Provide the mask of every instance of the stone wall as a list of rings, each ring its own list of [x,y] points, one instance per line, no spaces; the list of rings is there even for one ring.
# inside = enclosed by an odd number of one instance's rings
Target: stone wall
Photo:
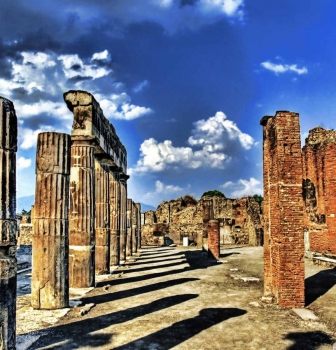
[[[326,130],[321,127],[317,127],[309,131],[309,135],[302,150],[303,168],[303,186],[304,208],[305,248],[307,251],[336,254],[336,182],[335,178],[336,166],[336,131],[332,130]]]

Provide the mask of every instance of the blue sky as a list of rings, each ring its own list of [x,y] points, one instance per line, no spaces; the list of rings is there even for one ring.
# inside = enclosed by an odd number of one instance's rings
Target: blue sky
[[[205,190],[218,189],[231,198],[262,192],[262,131],[259,122],[263,115],[274,115],[276,110],[288,110],[300,113],[302,140],[306,137],[309,130],[314,127],[336,128],[336,71],[335,64],[336,42],[336,3],[331,0],[138,0],[62,0],[56,1],[2,0],[0,16],[0,95],[14,101],[19,121],[19,141],[17,181],[17,197],[34,194],[36,137],[38,132],[47,131],[71,132],[72,115],[63,101],[62,93],[71,89],[82,89],[91,92],[96,98],[116,130],[128,153],[128,171],[131,177],[128,183],[129,196],[136,201],[152,205],[189,193],[199,198]]]

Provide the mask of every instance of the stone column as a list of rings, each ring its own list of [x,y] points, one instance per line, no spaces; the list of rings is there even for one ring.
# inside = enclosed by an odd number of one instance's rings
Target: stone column
[[[203,229],[202,240],[197,239],[198,243],[198,245],[201,240],[202,244],[202,248],[207,251],[208,251],[208,233],[207,229],[208,223],[214,217],[213,206],[213,200],[211,199],[203,199],[202,202],[202,211]]]
[[[135,206],[136,206],[137,214],[137,249],[138,251],[141,247],[141,205],[140,203],[136,203]]]
[[[219,259],[220,255],[220,238],[219,225],[219,221],[217,220],[210,220],[208,223],[207,231],[208,237],[208,254],[213,257],[217,259]]]
[[[120,194],[119,171],[119,167],[110,167],[110,224],[111,228],[110,237],[110,265],[115,266],[119,265],[120,259]]]
[[[127,235],[127,179],[130,177],[126,175],[121,175],[120,178],[120,260],[125,261],[126,259],[126,255]]]
[[[72,140],[71,152],[70,189],[70,210],[69,217],[70,221],[69,240],[69,279],[70,287],[77,288],[85,288],[95,286],[95,236],[94,225],[95,203],[94,168],[95,167],[94,152],[94,147],[87,141]]]
[[[36,158],[36,178],[35,199],[33,223],[33,251],[31,304],[34,309],[55,309],[68,307],[69,303],[68,261],[69,249],[68,224],[69,196],[70,158],[70,135],[52,132],[38,134]]]
[[[0,187],[0,349],[6,350],[15,349],[16,339],[16,286],[17,280],[16,275],[17,271],[16,250],[16,231],[17,227],[16,214],[16,162],[17,140],[17,119],[13,103],[5,98],[0,97],[0,177],[1,184]]]
[[[102,160],[95,158],[95,208],[96,212],[95,219],[95,235],[96,239],[95,252],[95,270],[96,274],[108,274],[110,271],[110,207],[109,198],[110,198],[109,191],[109,165],[106,160],[102,159]]]
[[[136,253],[137,251],[137,213],[137,209],[135,204],[132,200],[132,253]]]
[[[285,111],[278,111],[274,117],[263,117],[260,123],[263,127],[264,199],[264,217],[265,225],[264,260],[265,280],[264,288],[265,296],[273,298],[281,307],[294,308],[304,307],[304,259],[303,207],[302,186],[302,166],[300,133],[299,114]]]
[[[132,232],[132,208],[133,210],[132,199],[127,198],[127,235],[126,254],[128,256],[132,256],[132,248],[133,244],[132,239],[133,241]]]

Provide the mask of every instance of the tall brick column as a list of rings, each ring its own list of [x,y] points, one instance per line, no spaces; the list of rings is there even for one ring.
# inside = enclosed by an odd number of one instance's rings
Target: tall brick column
[[[68,226],[70,162],[70,135],[52,132],[38,134],[36,158],[36,178],[35,199],[33,223],[33,250],[31,306],[36,309],[55,309],[69,307],[69,289],[68,266],[69,247]]]
[[[132,253],[136,253],[137,251],[137,239],[138,241],[137,232],[137,209],[136,205],[132,200]]]
[[[125,175],[121,175],[120,178],[120,260],[125,261],[126,259],[126,255],[127,235],[127,181],[129,177],[129,176]]]
[[[140,203],[136,203],[135,205],[137,210],[137,249],[138,251],[141,247],[141,205]]]
[[[266,296],[272,296],[281,307],[304,307],[304,264],[303,211],[302,188],[302,168],[300,134],[299,114],[285,111],[278,111],[274,117],[263,117],[260,123],[263,127],[263,152],[264,174],[264,226],[265,237],[264,248],[265,274],[264,291]]]
[[[109,192],[109,165],[106,159],[95,158],[95,208],[96,212],[95,219],[95,270],[96,274],[106,274],[110,272],[110,205],[109,201],[110,197]]]
[[[119,172],[119,168],[115,167],[110,167],[111,170],[110,175],[110,225],[111,229],[110,238],[110,265],[113,266],[119,265],[120,259],[120,193]]]
[[[0,187],[0,349],[6,350],[15,349],[16,343],[16,287],[17,279],[16,275],[17,271],[16,250],[16,162],[17,140],[17,119],[13,103],[5,98],[0,97],[0,177],[1,184]]]
[[[87,141],[72,140],[71,152],[70,189],[70,208],[69,217],[70,221],[69,240],[69,279],[70,287],[77,288],[85,288],[95,286],[95,235],[94,226],[95,204],[95,196],[94,173],[95,162],[94,155],[94,147]]]
[[[220,255],[220,240],[219,221],[217,220],[210,220],[208,223],[207,231],[208,237],[208,253],[209,255],[215,257],[213,258],[219,259]]]
[[[126,255],[128,256],[132,256],[133,239],[132,230],[132,222],[133,212],[132,214],[133,208],[133,203],[132,199],[127,198],[127,234],[126,251]]]

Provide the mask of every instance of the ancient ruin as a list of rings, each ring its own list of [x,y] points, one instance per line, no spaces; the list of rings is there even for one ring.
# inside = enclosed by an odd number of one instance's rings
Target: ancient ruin
[[[303,170],[303,186],[304,208],[305,250],[311,252],[327,254],[336,254],[336,183],[335,179],[336,163],[336,131],[332,130],[326,130],[320,126],[309,131],[309,135],[305,141],[305,145],[302,150]]]
[[[263,144],[264,214],[264,292],[266,297],[274,298],[276,303],[283,307],[292,307],[296,308],[303,307],[305,299],[304,288],[304,259],[303,216],[302,181],[302,168],[300,135],[299,114],[285,111],[277,111],[274,117],[263,117],[260,122],[263,127]]]
[[[36,176],[35,203],[33,211],[33,255],[31,305],[37,309],[55,309],[69,307],[69,284],[68,275],[69,245],[68,228],[70,162],[70,136],[66,134],[47,132],[38,134],[36,165]]]
[[[172,240],[177,244],[182,244],[184,237],[188,237],[189,242],[198,246],[202,246],[202,236],[209,220],[214,219],[219,220],[220,244],[238,244],[263,245],[263,240],[262,217],[260,204],[251,197],[247,197],[238,199],[233,199],[222,197],[202,197],[199,201],[188,195],[169,202],[165,201],[160,204],[155,211],[147,211],[144,215],[144,223],[141,230],[142,234],[142,244],[159,245],[163,245],[165,236]],[[211,204],[211,206],[206,206],[206,203]]]
[[[0,153],[1,159],[0,166],[1,182],[0,191],[1,205],[0,218],[0,348],[4,350],[15,349],[16,339],[16,300],[17,280],[16,241],[16,229],[17,225],[16,216],[16,163],[17,141],[17,119],[13,103],[5,98],[0,97]]]

